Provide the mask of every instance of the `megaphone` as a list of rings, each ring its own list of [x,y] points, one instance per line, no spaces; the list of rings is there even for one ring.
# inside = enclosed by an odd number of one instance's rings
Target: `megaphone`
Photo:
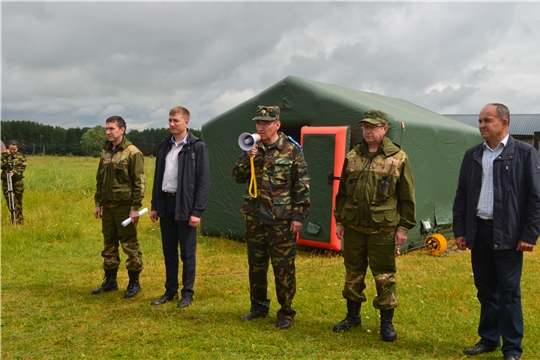
[[[252,134],[245,132],[240,135],[238,139],[238,144],[241,149],[245,151],[247,151],[251,150],[256,143],[260,140],[260,135],[256,133]]]

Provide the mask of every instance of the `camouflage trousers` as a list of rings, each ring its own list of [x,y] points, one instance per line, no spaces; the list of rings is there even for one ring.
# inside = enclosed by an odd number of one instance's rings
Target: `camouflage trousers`
[[[342,293],[343,297],[354,302],[366,302],[367,300],[364,291],[366,287],[365,282],[365,278],[368,264],[374,278],[376,287],[377,294],[373,301],[373,305],[376,309],[383,310],[393,309],[399,305],[396,296],[396,283],[395,272],[396,272],[394,232],[384,232],[376,234],[364,234],[346,226],[345,231],[343,255],[346,272],[344,287]]]
[[[23,209],[22,201],[24,189],[24,185],[22,181],[13,183],[14,205],[16,224],[24,224]],[[3,181],[3,190],[5,199],[9,211],[9,201],[7,183],[6,181]]]
[[[119,247],[121,245],[123,251],[128,257],[126,260],[126,267],[128,271],[141,271],[143,268],[142,254],[139,248],[139,244],[137,238],[137,233],[136,224],[131,223],[124,228],[120,223],[129,217],[130,205],[122,205],[111,208],[102,208],[102,231],[104,238],[104,247],[102,252],[102,256],[104,260],[103,266],[104,270],[111,270],[118,269],[120,264]]]
[[[265,225],[247,220],[246,227],[246,233],[249,271],[251,311],[269,312],[270,302],[267,295],[267,288],[268,284],[267,275],[270,261],[273,268],[277,299],[281,307],[277,314],[277,318],[287,318],[292,320],[296,313],[292,306],[292,302],[296,292],[296,280],[295,267],[296,249],[295,236],[290,231],[290,224],[280,225]]]

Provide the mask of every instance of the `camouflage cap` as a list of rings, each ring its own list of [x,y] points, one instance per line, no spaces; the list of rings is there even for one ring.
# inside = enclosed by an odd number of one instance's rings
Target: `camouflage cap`
[[[259,105],[257,111],[257,116],[252,119],[253,120],[257,120],[270,121],[279,120],[280,118],[280,110],[279,106],[265,106]]]
[[[387,114],[380,110],[369,110],[364,113],[363,118],[358,122],[366,122],[375,125],[381,124],[386,125],[388,124],[388,118]]]

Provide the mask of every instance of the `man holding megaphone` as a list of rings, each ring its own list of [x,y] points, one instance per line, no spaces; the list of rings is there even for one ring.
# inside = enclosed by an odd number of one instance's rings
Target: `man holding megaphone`
[[[296,142],[292,141],[283,133],[278,131],[280,127],[280,108],[276,106],[258,106],[257,115],[251,120],[256,121],[256,134],[245,133],[240,135],[238,142],[241,149],[245,151],[239,157],[232,171],[233,178],[239,183],[251,182],[243,201],[242,211],[246,224],[246,235],[248,254],[251,308],[248,314],[241,316],[241,320],[250,320],[268,316],[270,301],[267,295],[267,274],[270,260],[274,271],[277,298],[281,308],[277,313],[279,329],[289,329],[296,312],[291,306],[296,290],[295,264],[296,250],[295,236],[302,228],[302,223],[308,214],[310,206],[309,187],[309,178],[302,150]]]

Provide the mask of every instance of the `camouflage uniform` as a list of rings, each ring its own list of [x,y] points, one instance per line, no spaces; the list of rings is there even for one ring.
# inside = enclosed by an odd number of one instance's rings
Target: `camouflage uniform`
[[[105,270],[117,270],[120,264],[119,245],[120,243],[124,252],[128,257],[126,261],[126,267],[128,271],[140,272],[143,267],[142,254],[139,249],[139,244],[137,238],[136,224],[132,223],[125,227],[120,224],[128,217],[131,210],[138,211],[142,205],[145,192],[144,159],[142,153],[130,142],[125,137],[113,152],[111,142],[106,142],[103,148],[96,178],[97,188],[95,195],[95,207],[102,207],[102,232],[104,236],[104,248],[102,252]]]
[[[14,196],[14,207],[17,224],[24,224],[24,220],[22,208],[22,202],[24,187],[23,179],[24,177],[23,173],[27,164],[26,156],[19,152],[13,154],[9,154],[6,152],[2,153],[1,158],[1,170],[2,168],[1,176],[3,187],[4,196],[6,200],[6,204],[9,204],[7,181],[7,174],[11,169],[13,172],[12,181]]]
[[[396,231],[406,234],[408,230],[415,226],[415,204],[414,183],[409,161],[404,151],[385,136],[376,154],[370,154],[364,141],[357,144],[346,156],[336,200],[334,215],[339,226],[345,226],[343,257],[346,270],[345,285],[342,294],[344,298],[358,303],[367,301],[364,292],[366,271],[369,264],[376,283],[377,295],[373,302],[374,307],[380,310],[387,310],[397,307],[395,271],[396,272],[394,235]]]
[[[287,138],[283,133],[278,133],[279,137],[275,143],[268,145],[258,141],[258,152],[254,159],[258,196],[253,199],[247,190],[242,208],[243,217],[246,221],[246,232],[249,269],[251,312],[268,313],[270,302],[267,296],[267,273],[270,260],[274,271],[277,299],[281,306],[277,314],[279,318],[293,319],[295,315],[292,303],[296,290],[295,263],[296,251],[295,235],[290,230],[291,221],[302,222],[308,214],[310,205],[309,194],[309,180],[306,163],[301,149]],[[237,183],[247,183],[251,175],[250,160],[246,153],[242,153],[231,173]]]

